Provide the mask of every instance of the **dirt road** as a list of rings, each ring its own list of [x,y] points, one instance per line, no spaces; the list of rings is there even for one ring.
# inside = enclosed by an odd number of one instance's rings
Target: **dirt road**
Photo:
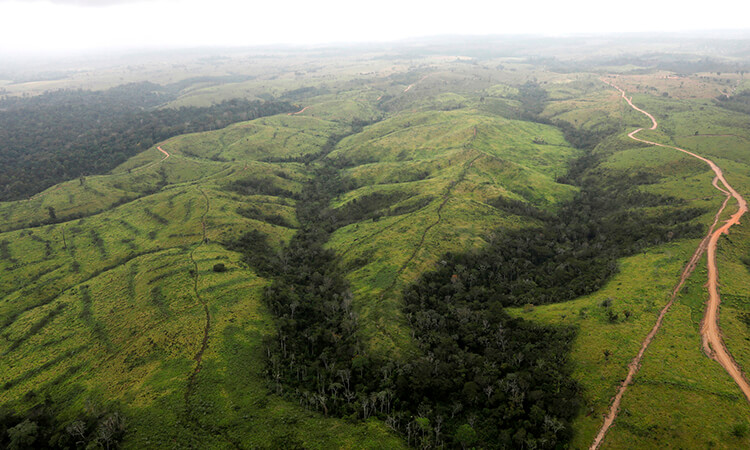
[[[38,193],[25,200],[30,201],[48,193],[56,191],[60,189],[65,185],[63,181],[56,186],[52,189],[49,189]],[[156,148],[165,155],[162,160],[157,162],[161,162],[165,160],[172,155],[164,150],[159,146]],[[150,164],[133,169],[131,172],[140,170],[144,168],[149,167],[155,163],[148,163]]]
[[[418,81],[409,85],[405,88],[403,92],[405,93],[409,91],[412,87],[421,82],[429,76],[430,75],[425,75]]]
[[[157,146],[157,149],[165,155],[165,157],[161,160],[163,161],[170,157],[171,155],[167,152],[160,147],[162,146]]]
[[[620,402],[625,391],[631,383],[640,366],[641,361],[646,350],[661,326],[664,318],[684,283],[693,271],[704,252],[708,250],[708,284],[709,298],[701,329],[703,348],[707,355],[721,364],[741,389],[750,402],[750,385],[724,345],[718,323],[718,311],[720,300],[718,289],[718,272],[716,264],[716,249],[718,240],[722,234],[727,233],[730,227],[737,224],[747,210],[746,200],[729,185],[719,167],[712,161],[687,150],[642,139],[634,136],[644,128],[639,128],[628,134],[631,139],[652,145],[680,151],[707,163],[716,175],[712,181],[712,185],[727,196],[716,215],[707,235],[701,242],[683,271],[680,280],[673,290],[670,300],[660,313],[654,326],[643,342],[639,352],[629,365],[628,375],[620,386],[602,426],[590,448],[593,450],[599,447],[618,414]],[[716,231],[715,229],[720,217],[732,196],[738,201],[738,211]],[[646,115],[652,122],[651,130],[657,129],[658,123],[652,115],[634,105],[623,90],[607,80],[601,80],[621,92],[622,96],[632,108]],[[726,189],[719,187],[720,181]]]
[[[289,116],[301,114],[302,113],[309,108],[311,107],[309,106],[307,106],[301,109],[301,110],[296,112],[292,112],[288,113]]]
[[[142,166],[134,168],[134,169],[128,171],[128,173],[131,173],[138,172],[145,169],[155,165],[161,163],[167,159],[171,156],[171,154],[164,150],[161,146],[157,146],[157,148],[160,152],[164,154],[164,156],[161,160],[152,162]]]

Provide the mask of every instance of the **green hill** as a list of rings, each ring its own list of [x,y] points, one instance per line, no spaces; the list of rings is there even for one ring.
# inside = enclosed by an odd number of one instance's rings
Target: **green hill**
[[[35,436],[37,446],[117,445],[127,448],[197,447],[202,448],[588,448],[620,382],[723,200],[706,165],[673,150],[637,144],[626,134],[646,121],[593,73],[559,73],[512,58],[475,62],[425,57],[418,63],[379,55],[368,62],[319,60],[263,78],[211,83],[186,81],[165,107],[177,115],[183,105],[212,105],[232,97],[299,105],[299,110],[236,123],[219,129],[171,137],[132,157],[109,172],[65,181],[24,200],[0,203],[0,446],[25,432]],[[748,444],[747,402],[723,369],[701,353],[699,329],[705,300],[705,258],[682,291],[647,354],[605,444],[612,447],[740,448]],[[679,97],[686,87],[664,87],[658,75],[624,75],[636,103],[660,119],[659,130],[642,132],[644,138],[683,146],[713,159],[739,191],[750,196],[748,117],[705,98]],[[742,368],[750,364],[747,312],[750,240],[744,224],[720,242],[722,327],[728,347]],[[647,93],[646,83],[658,84],[668,96]]]

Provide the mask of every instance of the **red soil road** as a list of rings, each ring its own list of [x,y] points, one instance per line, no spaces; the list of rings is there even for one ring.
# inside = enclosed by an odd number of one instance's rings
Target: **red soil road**
[[[603,424],[590,449],[595,450],[600,446],[607,432],[617,416],[622,397],[640,367],[640,363],[646,350],[660,327],[667,312],[673,303],[683,284],[693,271],[704,251],[708,251],[708,286],[709,298],[701,329],[703,348],[707,355],[721,364],[741,389],[750,402],[750,385],[724,345],[718,323],[718,310],[720,303],[720,297],[718,291],[718,272],[716,264],[716,249],[719,237],[727,232],[731,226],[738,224],[740,219],[748,209],[745,199],[727,182],[720,168],[712,161],[687,150],[634,137],[643,128],[639,128],[628,134],[631,139],[652,145],[680,151],[707,163],[716,175],[712,182],[714,187],[725,194],[726,198],[717,213],[707,235],[701,242],[683,271],[680,280],[673,290],[670,300],[660,313],[654,326],[643,342],[639,352],[629,365],[628,375],[621,384]],[[731,196],[738,201],[738,211],[717,230],[714,229]],[[619,91],[631,107],[649,117],[652,122],[651,130],[657,129],[658,123],[651,114],[633,105],[632,98],[627,97],[625,91],[608,81],[603,79],[601,80]],[[723,184],[726,190],[719,186],[719,181]]]
[[[134,169],[132,169],[132,172],[134,172],[142,170],[152,166],[156,164],[159,164],[169,158],[171,155],[160,146],[157,146],[157,148],[160,152],[164,154],[164,156],[161,160],[152,162],[143,166],[138,167]]]
[[[409,85],[405,88],[403,92],[405,93],[409,91],[412,87],[421,82],[429,76],[427,75],[425,75],[418,81],[414,83]]]
[[[163,161],[167,159],[167,158],[171,156],[168,152],[164,150],[159,146],[156,148],[166,156],[161,160]]]
[[[57,185],[54,189],[42,191],[28,198],[27,201],[30,200],[34,199],[44,194],[58,190],[62,188],[63,184],[62,183]],[[169,153],[164,150],[159,146],[157,146],[157,149],[165,155],[163,159],[158,162],[161,162],[165,160],[172,155],[169,154]],[[146,165],[148,166],[143,166],[135,169],[135,170],[139,170],[146,167],[150,166],[151,164]]]
[[[311,107],[309,106],[307,106],[301,109],[302,110],[295,112],[291,112],[287,114],[290,116],[300,114],[302,113],[309,108]]]

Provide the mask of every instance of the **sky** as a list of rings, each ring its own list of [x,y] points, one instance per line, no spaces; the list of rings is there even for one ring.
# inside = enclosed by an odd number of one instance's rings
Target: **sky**
[[[278,44],[312,44],[392,41],[411,37],[458,34],[465,35],[541,34],[548,35],[613,32],[717,30],[724,29],[750,29],[750,1],[718,0],[703,2],[697,7],[689,0],[633,0],[614,2],[602,0],[501,0],[489,1],[467,0],[379,0],[375,1],[341,0],[211,0],[0,0],[0,54],[24,55],[73,51],[216,46],[248,46]]]

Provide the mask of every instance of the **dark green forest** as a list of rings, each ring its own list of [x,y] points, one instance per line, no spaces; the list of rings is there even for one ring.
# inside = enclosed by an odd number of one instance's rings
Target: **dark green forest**
[[[0,176],[0,201],[16,200],[30,196],[60,182],[86,175],[105,173],[131,157],[160,141],[181,134],[218,129],[233,123],[295,110],[296,106],[286,101],[251,101],[235,99],[207,107],[157,108],[175,97],[173,90],[151,83],[139,83],[120,86],[105,91],[61,90],[30,98],[9,97],[0,103]]]
[[[117,448],[127,429],[124,418],[115,408],[88,403],[79,416],[66,421],[59,420],[59,406],[47,399],[37,399],[29,398],[28,401],[39,400],[35,406],[21,415],[5,409],[0,410],[0,448],[9,449],[33,449],[44,448],[65,449],[88,448]]]
[[[746,114],[750,114],[750,91],[743,91],[731,96],[719,95],[721,96],[716,97],[715,102],[717,105],[730,110]]]
[[[510,315],[504,308],[562,302],[597,291],[618,271],[618,259],[668,241],[702,236],[705,228],[692,222],[706,211],[687,207],[685,201],[645,192],[642,187],[658,181],[658,174],[628,173],[600,168],[593,147],[617,127],[585,131],[566,123],[556,123],[571,144],[586,150],[557,181],[579,186],[579,193],[553,213],[504,197],[496,197],[488,205],[506,213],[533,219],[533,228],[488,230],[484,249],[444,254],[436,265],[403,290],[403,311],[416,349],[403,360],[372,354],[362,340],[346,270],[337,255],[324,247],[334,230],[353,223],[413,212],[434,200],[417,192],[371,193],[333,210],[331,202],[357,185],[343,174],[351,162],[327,158],[344,137],[361,131],[368,123],[354,120],[348,134],[331,136],[318,151],[288,158],[267,157],[267,161],[298,162],[310,179],[298,193],[285,190],[262,178],[240,178],[224,185],[224,190],[243,195],[263,194],[294,199],[299,226],[290,242],[280,250],[271,246],[269,237],[253,229],[224,243],[228,249],[242,253],[244,263],[269,280],[262,299],[274,316],[276,332],[264,341],[265,372],[270,390],[321,414],[358,422],[376,416],[417,448],[564,448],[572,436],[571,422],[581,408],[581,387],[572,379],[568,356],[576,328],[540,325]],[[142,82],[99,92],[65,90],[30,98],[9,98],[0,103],[0,201],[24,198],[61,181],[107,171],[158,142],[175,135],[220,128],[239,121],[296,110],[290,102],[232,100],[205,108],[158,109],[174,95],[162,86]],[[72,421],[60,422],[54,405],[43,403],[22,415],[7,411],[0,418],[1,447],[32,448],[42,442],[53,447],[117,446],[126,429],[116,408],[88,408]],[[539,117],[548,99],[545,91],[531,81],[519,87],[517,118],[548,123]],[[292,228],[286,218],[250,205],[237,205],[236,211],[244,217]],[[293,92],[298,96],[320,94],[317,90],[301,89]],[[611,311],[606,320],[615,322],[628,320]],[[717,99],[726,108],[745,108],[740,104]],[[0,256],[11,257],[7,242],[0,245]],[[152,220],[167,221],[146,209]],[[215,272],[226,270],[223,264],[214,265]],[[413,197],[408,206],[394,206]]]
[[[403,435],[410,445],[425,447],[445,445],[450,448],[557,448],[571,438],[570,422],[580,407],[579,387],[570,377],[567,356],[575,329],[543,326],[508,316],[503,307],[564,301],[598,290],[617,270],[617,259],[666,241],[703,235],[703,227],[689,223],[704,211],[685,207],[678,199],[644,193],[639,186],[655,182],[655,175],[645,173],[629,174],[599,170],[590,151],[573,163],[567,180],[580,186],[580,193],[554,215],[503,197],[490,202],[498,209],[536,219],[542,225],[519,231],[496,230],[487,237],[491,245],[479,251],[446,254],[437,266],[404,291],[404,312],[420,351],[406,360],[392,360],[369,354],[358,336],[357,314],[352,310],[352,296],[336,255],[323,247],[331,232],[354,221],[373,219],[391,210],[389,206],[404,199],[404,195],[372,194],[333,211],[328,205],[334,197],[352,188],[352,182],[341,176],[336,161],[326,160],[324,150],[311,165],[312,179],[297,200],[297,218],[302,226],[288,246],[280,251],[272,250],[263,234],[253,231],[228,244],[229,248],[243,252],[245,262],[273,280],[263,298],[276,317],[277,334],[267,341],[267,373],[271,389],[322,413],[361,421],[375,415]],[[610,321],[627,320],[612,313]]]

